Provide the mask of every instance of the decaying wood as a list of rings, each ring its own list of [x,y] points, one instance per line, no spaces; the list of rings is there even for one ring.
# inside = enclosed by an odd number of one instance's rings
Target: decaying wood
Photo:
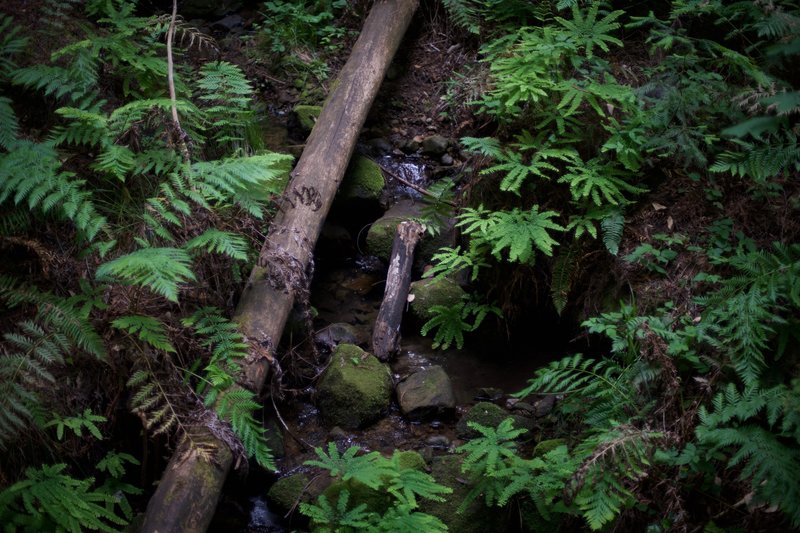
[[[251,344],[251,355],[243,366],[244,373],[239,382],[256,392],[260,392],[268,375],[276,347],[295,299],[307,297],[308,286],[313,269],[312,251],[355,147],[358,136],[385,74],[416,9],[418,0],[376,0],[349,58],[334,84],[334,88],[315,125],[282,199],[279,213],[272,222],[258,261],[251,274],[234,318]],[[155,493],[149,503],[142,532],[204,532],[212,518],[226,476],[232,462],[232,455],[223,442],[210,434],[204,448],[214,461],[196,453],[186,440],[174,453]]]
[[[399,348],[399,334],[402,316],[407,299],[414,256],[414,250],[422,235],[424,230],[420,223],[413,221],[405,221],[398,224],[393,243],[384,296],[373,331],[372,342],[372,347],[374,355],[385,362],[396,353]]]

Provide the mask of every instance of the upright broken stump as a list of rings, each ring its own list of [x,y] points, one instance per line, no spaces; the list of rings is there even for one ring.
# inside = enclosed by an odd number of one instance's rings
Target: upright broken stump
[[[348,60],[334,84],[334,89],[322,110],[280,203],[280,211],[272,222],[258,261],[251,274],[234,317],[251,346],[251,352],[243,367],[240,383],[258,393],[262,389],[295,297],[304,297],[308,288],[314,246],[355,147],[358,135],[380,87],[381,82],[417,7],[418,0],[376,0]],[[142,531],[168,533],[205,531],[213,516],[233,456],[227,445],[204,426],[192,429],[192,440],[184,439],[174,453],[148,506]],[[195,448],[195,442],[202,442],[202,454]]]
[[[373,331],[372,346],[374,355],[382,361],[386,361],[396,353],[399,347],[399,333],[404,309],[407,301],[412,267],[414,259],[414,250],[424,231],[423,227],[420,223],[413,221],[405,221],[398,224],[392,248],[385,289],[384,296]]]

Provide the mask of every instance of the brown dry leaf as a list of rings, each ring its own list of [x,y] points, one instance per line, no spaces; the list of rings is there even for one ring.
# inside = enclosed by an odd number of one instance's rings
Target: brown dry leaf
[[[666,209],[666,206],[656,202],[653,202],[652,205],[655,211],[658,211]]]
[[[674,225],[674,221],[672,217],[670,215],[667,220],[667,226],[669,230],[672,230]]]

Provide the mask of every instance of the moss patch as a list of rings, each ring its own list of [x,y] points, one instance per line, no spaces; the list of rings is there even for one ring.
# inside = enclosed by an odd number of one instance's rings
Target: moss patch
[[[392,382],[389,368],[372,355],[367,353],[357,346],[349,344],[340,344],[331,356],[331,361],[320,381],[318,388],[317,404],[326,422],[331,425],[337,425],[346,429],[359,429],[377,420],[389,406],[392,390]]]
[[[309,484],[309,478],[303,474],[294,474],[280,479],[273,484],[267,494],[269,501],[282,513],[288,512],[295,504],[298,500],[309,501],[309,497],[303,497],[304,488]]]
[[[431,278],[418,281],[411,283],[409,292],[415,296],[409,307],[413,314],[420,319],[426,321],[432,318],[433,314],[430,309],[434,305],[451,306],[460,302],[462,298],[466,293],[457,283],[447,278]]]
[[[385,185],[385,180],[379,166],[368,158],[361,156],[355,156],[351,161],[342,183],[339,193],[342,198],[351,199],[368,199],[377,200]]]
[[[294,111],[302,128],[308,131],[312,130],[321,112],[322,108],[321,106],[311,105],[299,104],[294,107],[293,111]]]

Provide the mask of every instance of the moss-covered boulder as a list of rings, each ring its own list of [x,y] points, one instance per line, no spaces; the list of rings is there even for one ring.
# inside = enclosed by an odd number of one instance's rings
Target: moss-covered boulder
[[[385,185],[385,180],[379,166],[371,160],[362,156],[357,156],[352,159],[342,182],[339,192],[340,197],[346,199],[355,199],[378,200]]]
[[[468,422],[474,422],[483,426],[495,428],[504,420],[509,417],[513,418],[515,428],[531,430],[535,427],[535,422],[529,418],[517,415],[511,415],[507,411],[496,405],[488,402],[479,402],[472,407],[458,422],[456,428],[459,437],[469,439],[475,438],[480,435],[477,431],[469,427]],[[523,439],[528,433],[521,435]]]
[[[407,450],[403,451],[395,451],[395,457],[397,457],[399,467],[402,470],[410,469],[424,471],[427,465],[423,457],[418,452],[411,450]]]
[[[309,484],[309,478],[304,474],[300,473],[284,477],[276,481],[267,493],[267,498],[277,512],[284,514],[294,507],[298,501],[309,502],[311,499],[310,494],[304,493],[305,489]]]
[[[553,439],[543,440],[538,443],[534,449],[533,456],[542,456],[555,449],[563,445],[566,445],[566,440],[559,438]]]
[[[386,261],[390,258],[393,242],[397,227],[401,222],[414,219],[420,217],[420,205],[406,200],[399,202],[393,206],[380,218],[371,225],[366,238],[367,246],[370,254],[374,255]]]
[[[301,127],[305,130],[310,132],[313,128],[321,112],[322,106],[313,105],[297,104],[293,110]]]
[[[412,282],[408,291],[413,297],[410,306],[411,312],[419,319],[425,321],[429,320],[433,315],[430,308],[436,305],[449,306],[457,304],[467,293],[454,281],[448,278],[430,278]]]
[[[356,429],[364,427],[378,419],[389,407],[392,391],[392,382],[389,367],[357,346],[350,344],[339,344],[331,357],[331,361],[320,380],[317,391],[317,404],[325,421],[331,425],[337,425],[346,429]]]
[[[456,402],[451,381],[441,366],[432,366],[423,370],[413,373],[397,386],[397,396],[403,414],[411,420],[422,420],[450,414],[454,411]]]
[[[461,533],[479,533],[508,531],[509,517],[507,509],[489,508],[485,505],[483,497],[479,496],[462,512],[457,512],[460,506],[472,489],[472,485],[464,483],[465,474],[461,472],[462,457],[455,455],[435,456],[431,463],[431,474],[437,483],[453,488],[453,493],[446,496],[446,501],[438,502],[427,500],[421,500],[420,511],[436,516],[447,525],[449,531]]]

